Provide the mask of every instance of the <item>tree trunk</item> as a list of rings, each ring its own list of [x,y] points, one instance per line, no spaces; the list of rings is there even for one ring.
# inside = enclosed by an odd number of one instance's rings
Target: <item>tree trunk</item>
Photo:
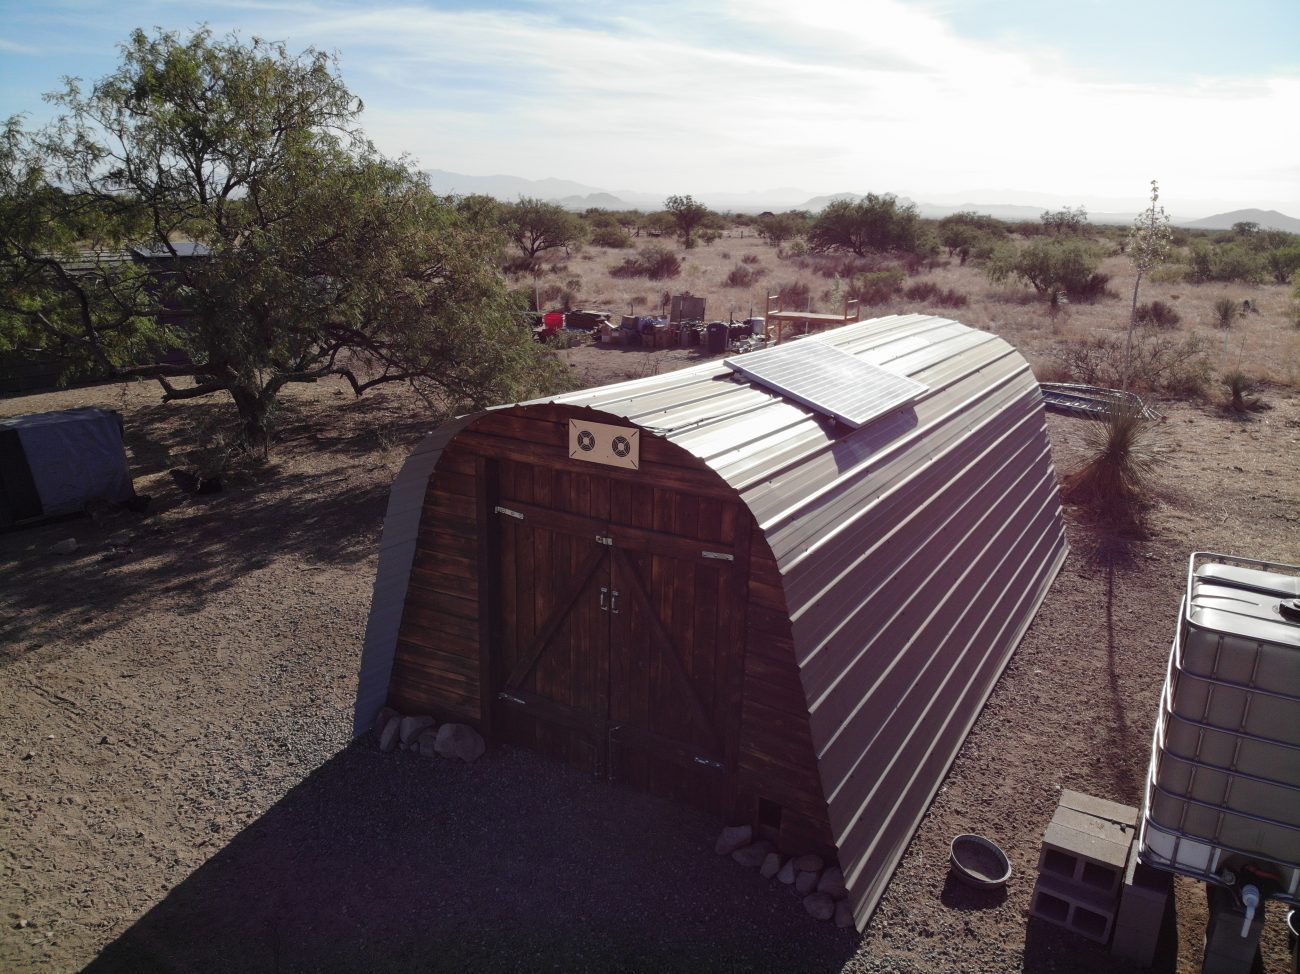
[[[230,388],[230,392],[240,416],[242,437],[246,447],[257,456],[264,458],[268,455],[271,436],[270,416],[274,400],[273,395],[243,386]]]
[[[1138,295],[1143,272],[1139,269],[1135,281],[1131,309],[1130,322],[1127,332],[1122,383],[1121,387],[1123,391],[1128,392],[1131,376],[1131,359],[1133,334],[1136,322]]]

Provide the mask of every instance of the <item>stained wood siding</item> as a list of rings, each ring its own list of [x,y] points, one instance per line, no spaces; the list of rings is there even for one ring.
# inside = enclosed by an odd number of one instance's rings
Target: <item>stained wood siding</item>
[[[379,547],[378,566],[358,677],[358,691],[354,706],[354,737],[368,731],[389,694],[399,633],[411,578],[418,536],[425,518],[425,500],[433,473],[447,444],[473,417],[466,417],[446,424],[424,438],[411,453],[395,480],[389,498]]]

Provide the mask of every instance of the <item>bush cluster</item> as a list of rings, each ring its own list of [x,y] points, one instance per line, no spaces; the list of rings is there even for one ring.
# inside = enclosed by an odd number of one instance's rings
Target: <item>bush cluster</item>
[[[1110,277],[1099,271],[1100,256],[1094,247],[1079,239],[1036,239],[1025,247],[1004,246],[995,251],[985,270],[992,282],[1001,283],[1011,279],[1030,283],[1038,294],[1053,300],[1061,294],[1076,302],[1092,303],[1111,294],[1107,289]]]
[[[895,269],[858,274],[848,281],[846,296],[852,300],[856,300],[865,305],[878,305],[890,301],[902,291],[906,276],[903,271]]]
[[[611,276],[619,278],[645,277],[651,280],[661,280],[678,276],[681,271],[681,261],[671,250],[660,245],[650,245],[641,249],[637,256],[628,258],[610,271]]]
[[[1159,300],[1151,302],[1139,304],[1136,310],[1136,320],[1138,324],[1167,329],[1176,328],[1181,319],[1178,313],[1171,305]]]
[[[735,265],[730,271],[724,280],[724,286],[731,287],[750,287],[756,284],[763,274],[762,268],[741,263]]]
[[[611,224],[594,229],[589,240],[593,245],[613,249],[625,249],[631,246],[631,237],[619,224]]]
[[[1148,337],[1133,342],[1128,388],[1134,391],[1160,392],[1178,398],[1204,398],[1211,374],[1207,343],[1195,334],[1180,342],[1168,336],[1148,332]],[[1058,356],[1072,382],[1118,388],[1124,385],[1126,339],[1121,336],[1096,336],[1088,341],[1069,345]]]
[[[953,289],[943,289],[933,282],[929,281],[921,281],[908,286],[904,292],[904,296],[909,300],[921,302],[929,306],[935,306],[949,308],[957,308],[966,306],[969,302],[967,296]]]

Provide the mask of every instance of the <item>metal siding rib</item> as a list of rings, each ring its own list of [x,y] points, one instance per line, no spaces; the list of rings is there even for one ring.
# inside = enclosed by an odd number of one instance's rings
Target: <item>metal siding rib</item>
[[[1061,566],[1067,550],[1039,389],[1023,358],[1004,340],[935,315],[896,315],[852,324],[817,336],[845,352],[923,382],[930,390],[914,403],[852,432],[767,390],[740,381],[720,362],[539,401],[582,407],[641,426],[706,462],[748,504],[781,575],[822,790],[811,802],[825,802],[859,928],[864,926],[953,759]],[[357,705],[357,732],[366,728],[387,692],[424,490],[442,448],[465,424],[459,421],[422,443],[395,485],[385,529]]]

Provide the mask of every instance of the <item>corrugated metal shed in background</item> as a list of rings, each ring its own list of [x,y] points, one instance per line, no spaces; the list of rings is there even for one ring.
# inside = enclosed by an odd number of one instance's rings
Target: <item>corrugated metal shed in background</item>
[[[1065,558],[1066,544],[1038,386],[1025,360],[1004,340],[947,319],[909,314],[857,323],[819,335],[818,339],[929,387],[916,402],[854,431],[812,410],[740,379],[719,360],[681,371],[559,397],[547,402],[590,410],[595,420],[627,421],[674,444],[706,465],[744,502],[779,574],[785,640],[792,642],[823,802],[860,928],[864,926],[951,762]],[[391,659],[397,621],[378,622],[372,613],[371,630],[383,632]],[[395,602],[377,597],[375,613],[393,614]],[[367,638],[367,660],[384,652]],[[527,417],[530,403],[503,411]],[[414,544],[414,525],[405,525],[403,536]]]

